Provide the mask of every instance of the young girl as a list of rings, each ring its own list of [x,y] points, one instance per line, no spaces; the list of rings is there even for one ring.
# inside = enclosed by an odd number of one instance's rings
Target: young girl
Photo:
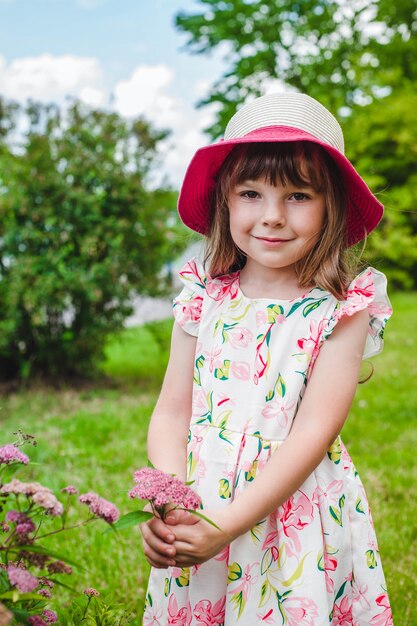
[[[257,625],[320,626],[324,625],[389,626],[392,618],[371,517],[363,486],[340,437],[358,382],[361,360],[381,351],[384,325],[391,313],[384,275],[369,267],[355,276],[350,247],[367,236],[378,223],[384,209],[343,154],[343,135],[337,121],[320,103],[305,95],[290,93],[264,96],[241,108],[228,124],[224,140],[197,151],[188,169],[179,198],[179,213],[186,226],[208,237],[205,267],[193,259],[179,272],[185,287],[174,303],[174,325],[171,356],[162,390],[150,424],[148,446],[150,459],[156,467],[192,481],[204,504],[204,513],[216,526],[188,513],[172,512],[165,523],[155,518],[142,526],[144,552],[152,568],[145,611],[144,625]]]

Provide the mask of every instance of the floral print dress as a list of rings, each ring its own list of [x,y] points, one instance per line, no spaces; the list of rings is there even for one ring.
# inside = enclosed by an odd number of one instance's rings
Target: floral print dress
[[[194,258],[179,273],[186,287],[174,301],[174,316],[185,331],[197,337],[193,399],[188,448],[188,476],[207,509],[226,506],[245,489],[288,435],[321,345],[331,334],[341,317],[368,308],[369,330],[364,357],[373,356],[381,350],[384,325],[392,311],[386,293],[386,278],[372,267],[364,270],[351,284],[345,301],[338,301],[329,293],[319,288],[312,289],[302,297],[291,300],[248,299],[239,288],[239,272],[213,279],[205,275],[202,265]],[[173,568],[151,571],[145,606],[144,626],[184,625],[253,626],[260,624],[295,626],[390,626],[392,617],[370,511],[362,483],[341,440],[337,438],[320,464],[299,489],[280,507],[208,562],[191,568]]]

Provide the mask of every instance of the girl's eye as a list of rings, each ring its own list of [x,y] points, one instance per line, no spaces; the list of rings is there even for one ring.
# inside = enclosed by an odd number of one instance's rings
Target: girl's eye
[[[250,198],[248,199],[253,199],[257,198],[259,194],[255,191],[251,190],[246,190],[240,193],[241,197]]]
[[[291,195],[291,197],[297,202],[301,202],[306,200],[310,198],[309,197],[307,194],[300,192],[296,192]]]

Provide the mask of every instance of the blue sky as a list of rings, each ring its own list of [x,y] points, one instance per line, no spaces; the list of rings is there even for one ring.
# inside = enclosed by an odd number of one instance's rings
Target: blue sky
[[[65,95],[73,95],[95,106],[113,107],[124,116],[143,115],[156,126],[173,129],[172,136],[162,149],[164,153],[164,171],[174,184],[178,184],[190,157],[196,148],[207,141],[201,130],[211,121],[212,112],[206,109],[197,111],[194,103],[207,92],[210,85],[220,76],[223,65],[220,53],[209,57],[192,55],[183,50],[185,39],[174,27],[174,16],[178,11],[195,12],[199,7],[198,0],[0,0],[0,95],[23,102],[30,97],[45,101],[65,102]]]

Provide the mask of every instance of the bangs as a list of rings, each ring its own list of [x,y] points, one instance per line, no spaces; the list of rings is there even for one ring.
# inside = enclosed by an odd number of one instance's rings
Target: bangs
[[[298,187],[310,186],[317,192],[322,192],[324,183],[322,172],[322,164],[330,159],[329,155],[317,145],[311,142],[292,142],[290,143],[260,143],[241,145],[233,149],[224,162],[222,169],[222,178],[225,174],[228,179],[229,189],[246,181],[263,179],[273,186],[280,184],[284,186],[291,185]]]

